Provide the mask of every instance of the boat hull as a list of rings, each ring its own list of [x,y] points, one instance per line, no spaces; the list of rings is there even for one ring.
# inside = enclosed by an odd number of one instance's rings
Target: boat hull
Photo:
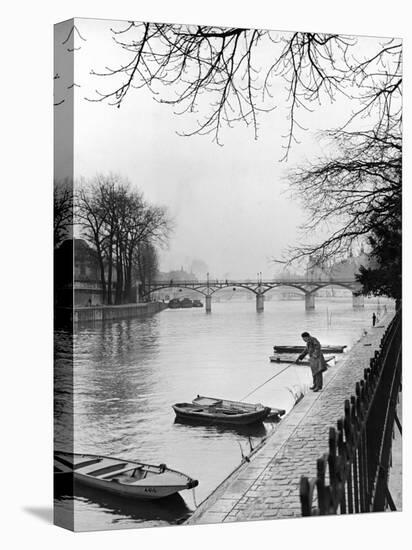
[[[296,355],[287,353],[283,353],[281,354],[276,354],[269,357],[270,361],[276,363],[295,363],[297,358]],[[332,355],[330,356],[326,355],[325,358],[326,362],[328,363],[334,360],[336,356]],[[306,365],[306,366],[310,364],[308,360],[302,360],[297,364],[302,365]]]
[[[196,422],[210,424],[238,425],[247,425],[262,422],[269,414],[271,410],[269,407],[264,407],[257,411],[247,412],[238,414],[234,413],[230,413],[210,411],[205,409],[201,410],[190,404],[177,404],[173,406],[177,419],[181,420],[187,420],[191,422]]]
[[[128,498],[136,498],[140,500],[153,500],[167,497],[188,488],[186,485],[177,485],[165,487],[133,487],[119,484],[109,481],[105,481],[75,473],[74,476],[75,482],[93,488],[105,491],[106,492]]]
[[[274,346],[273,348],[275,353],[283,354],[284,353],[302,353],[306,348],[306,346],[297,345],[295,346]],[[341,346],[322,346],[321,349],[322,353],[343,353],[347,345]]]
[[[192,488],[198,485],[197,481],[180,472],[168,468],[164,465],[156,466],[139,462],[118,459],[100,455],[81,454],[60,452],[55,452],[55,476],[70,476],[78,484],[105,491],[112,494],[124,497],[150,500],[164,498],[177,493],[182,490]]]

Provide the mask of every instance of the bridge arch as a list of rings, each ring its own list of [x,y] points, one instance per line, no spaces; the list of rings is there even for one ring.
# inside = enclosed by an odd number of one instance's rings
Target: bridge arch
[[[142,297],[148,297],[154,293],[159,291],[160,290],[174,289],[178,289],[181,291],[189,290],[190,291],[194,291],[205,296],[208,294],[203,290],[203,285],[198,288],[194,287],[190,287],[190,288],[186,286],[175,284],[169,285],[171,284],[159,285],[157,283],[155,288],[150,288],[146,291],[142,293]]]
[[[313,290],[310,291],[312,292],[316,292],[321,289],[329,287],[336,287],[338,286],[343,288],[353,293],[361,288],[361,284],[357,285],[353,283],[337,282],[336,283],[332,281],[330,282],[325,281],[325,282],[321,284],[313,285],[314,286]]]
[[[296,289],[302,292],[302,293],[306,293],[308,291],[302,286],[297,284],[284,282],[286,283],[278,283],[271,285],[264,285],[266,288],[260,293],[264,294],[268,292],[277,288],[284,287],[288,287]]]
[[[214,286],[212,294],[216,293],[221,290],[230,290],[234,291],[234,290],[239,288],[240,289],[246,290],[256,295],[258,292],[253,288],[246,283],[235,283],[231,284],[227,284],[227,286],[220,286],[216,288]]]

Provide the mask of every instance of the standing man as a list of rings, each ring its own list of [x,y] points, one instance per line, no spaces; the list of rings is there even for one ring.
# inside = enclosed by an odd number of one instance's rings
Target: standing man
[[[296,360],[297,364],[309,353],[309,362],[313,378],[313,384],[310,389],[316,392],[320,391],[323,386],[323,372],[327,370],[327,365],[321,350],[320,342],[314,337],[307,332],[304,332],[300,335],[306,344],[305,350],[300,354]]]
[[[372,316],[372,324],[374,328],[376,324],[377,317],[375,313],[375,311]]]

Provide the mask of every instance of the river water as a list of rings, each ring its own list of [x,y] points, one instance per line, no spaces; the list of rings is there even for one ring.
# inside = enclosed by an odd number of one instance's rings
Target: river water
[[[176,423],[171,405],[177,402],[190,401],[198,394],[235,399],[240,399],[286,366],[268,362],[274,344],[301,344],[300,333],[305,330],[316,336],[323,344],[353,345],[371,325],[372,312],[377,310],[377,300],[365,300],[365,307],[354,311],[350,295],[346,298],[316,298],[316,309],[306,313],[303,301],[267,301],[263,313],[256,313],[254,301],[212,303],[212,314],[206,314],[204,308],[168,310],[143,318],[77,327],[73,340],[62,330],[57,332],[56,365],[56,448],[64,446],[64,423],[68,421],[65,398],[71,390],[71,373],[70,348],[74,349],[74,451],[78,452],[125,457],[155,464],[164,463],[199,480],[195,494],[188,490],[163,502],[129,502],[85,489],[74,497],[76,530],[88,530],[170,524],[182,522],[241,461],[242,453],[247,454],[264,437],[277,426],[272,422],[243,430]],[[301,366],[292,366],[277,376],[272,399],[278,407],[289,411],[294,405],[293,393],[306,392],[311,382],[310,368]],[[63,514],[72,503],[63,490],[56,497],[56,514]]]

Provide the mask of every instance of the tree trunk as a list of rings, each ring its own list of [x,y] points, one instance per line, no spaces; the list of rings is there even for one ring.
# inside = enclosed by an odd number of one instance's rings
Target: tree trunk
[[[115,303],[119,305],[122,301],[123,279],[123,274],[122,255],[120,246],[117,241],[116,248],[116,261],[117,281],[116,288]]]
[[[102,303],[104,304],[106,303],[107,293],[106,282],[104,266],[104,262],[101,250],[99,245],[97,252],[98,254],[98,259],[100,271],[100,282],[102,286]]]
[[[113,262],[112,245],[112,241],[111,237],[109,242],[108,257],[108,288],[107,293],[108,301],[108,305],[112,305],[112,280]]]
[[[129,303],[136,301],[132,297],[132,282],[133,260],[133,249],[129,248],[127,256],[127,260],[125,262],[125,300]]]

